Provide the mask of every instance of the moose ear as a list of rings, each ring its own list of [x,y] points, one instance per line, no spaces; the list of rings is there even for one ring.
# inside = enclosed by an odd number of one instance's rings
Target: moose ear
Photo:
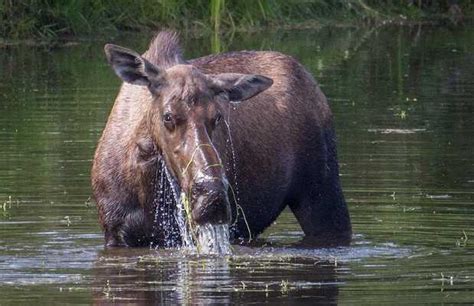
[[[234,102],[243,101],[249,99],[254,96],[267,89],[273,84],[273,80],[264,76],[260,75],[246,74],[228,73],[224,73],[215,76],[214,78],[216,86],[218,90],[222,90],[227,92],[229,96],[229,100]]]
[[[117,75],[124,81],[131,84],[152,87],[157,87],[163,79],[165,74],[165,71],[154,65],[142,57],[136,52],[126,48],[111,44],[106,44],[104,49],[107,59]]]

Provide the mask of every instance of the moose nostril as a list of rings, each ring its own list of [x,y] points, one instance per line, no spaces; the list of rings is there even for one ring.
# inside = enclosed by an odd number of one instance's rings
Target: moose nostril
[[[213,223],[213,224],[220,223],[226,223],[230,222],[230,206],[227,193],[227,189],[224,188],[225,184],[222,182],[201,182],[200,184],[196,184],[193,188],[192,197],[192,216],[194,221],[198,224]]]
[[[227,197],[228,186],[229,186],[226,180],[219,181],[215,180],[216,181],[208,181],[196,183],[192,188],[191,197],[196,200],[199,197],[205,197],[209,200],[212,200],[214,198],[220,198]]]
[[[195,203],[195,204],[199,205],[204,202],[209,202],[214,200],[215,199],[223,197],[223,194],[220,188],[218,189],[213,188],[212,189],[210,185],[206,185],[201,184],[193,186],[191,195],[192,199]]]

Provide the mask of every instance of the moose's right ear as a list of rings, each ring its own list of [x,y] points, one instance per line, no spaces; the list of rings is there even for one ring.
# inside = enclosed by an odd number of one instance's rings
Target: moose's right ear
[[[117,75],[124,81],[131,84],[152,87],[156,87],[163,79],[166,72],[148,61],[134,51],[112,44],[106,44],[104,48],[107,59]]]

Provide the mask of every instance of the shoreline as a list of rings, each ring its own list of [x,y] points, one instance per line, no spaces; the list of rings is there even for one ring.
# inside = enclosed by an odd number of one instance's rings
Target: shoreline
[[[413,19],[409,19],[401,15],[390,18],[382,19],[373,19],[361,20],[357,19],[341,20],[333,18],[323,19],[314,19],[297,22],[271,22],[265,25],[253,27],[248,27],[244,26],[232,28],[225,28],[218,31],[217,35],[222,35],[225,33],[239,33],[243,32],[256,33],[269,30],[282,30],[286,31],[299,30],[314,30],[326,27],[343,28],[359,28],[393,26],[407,27],[420,26],[446,27],[459,28],[472,26],[474,20],[470,18],[466,18],[462,24],[458,24],[450,23],[446,16],[438,16],[437,18]],[[111,32],[104,31],[95,35],[60,35],[50,38],[36,38],[12,39],[0,37],[0,49],[12,47],[23,46],[39,47],[44,46],[67,48],[75,46],[85,42],[100,41],[124,35],[137,34],[147,34],[154,33],[162,29],[175,29],[184,33],[197,37],[207,35],[216,35],[215,31],[201,24],[190,27],[185,27],[180,30],[178,26],[166,25],[156,26],[156,28],[148,27],[143,27],[131,30],[119,30]]]

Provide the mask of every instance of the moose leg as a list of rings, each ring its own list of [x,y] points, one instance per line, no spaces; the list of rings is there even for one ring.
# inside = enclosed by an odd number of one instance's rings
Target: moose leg
[[[97,199],[97,205],[99,218],[103,231],[104,231],[105,245],[106,248],[125,247],[126,245],[121,234],[121,229],[123,222],[124,211],[120,209],[121,206],[116,202],[111,199],[104,197]]]
[[[347,206],[338,183],[335,185],[328,186],[328,184],[318,186],[311,191],[303,195],[299,200],[292,203],[290,207],[306,236],[303,243],[308,243],[312,246],[323,247],[349,245],[351,240],[352,233],[351,228],[351,224]]]
[[[153,228],[150,222],[146,218],[143,209],[137,207],[118,220],[104,224],[105,245],[107,248],[120,247],[137,247],[150,245]]]
[[[339,174],[339,168],[337,160],[336,142],[333,129],[327,129],[322,134],[321,139],[314,142],[314,147],[319,148],[319,152],[311,163],[306,165],[305,179],[300,184],[300,188],[294,201],[291,201],[290,207],[296,217],[306,236],[305,240],[311,244],[317,246],[332,246],[349,245],[352,237],[351,223],[349,214],[340,183]]]
[[[105,242],[105,246],[106,248],[125,247],[126,245],[121,236],[120,233],[119,227],[117,226],[107,227],[107,225],[104,231]]]

